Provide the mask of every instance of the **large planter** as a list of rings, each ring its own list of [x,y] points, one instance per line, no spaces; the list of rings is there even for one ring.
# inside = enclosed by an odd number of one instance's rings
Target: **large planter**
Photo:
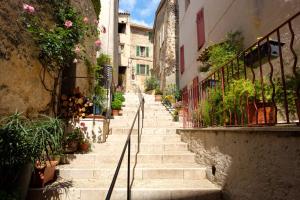
[[[120,110],[112,110],[112,115],[115,116],[119,116],[120,114]]]
[[[277,120],[276,119],[276,110],[275,106],[271,103],[265,103],[266,116],[266,120],[265,122],[264,115],[264,107],[262,102],[258,102],[256,103],[257,111],[256,110],[254,103],[251,103],[249,106],[249,125],[264,125],[262,124],[271,125],[275,125]]]
[[[37,162],[36,166],[35,164],[35,169],[33,175],[32,173],[31,185],[32,187],[39,188],[46,186],[44,185],[46,184],[54,179],[55,175],[55,170],[58,163],[57,161],[46,161],[45,164],[41,164]]]
[[[157,102],[161,102],[162,100],[162,95],[155,95],[155,101]]]

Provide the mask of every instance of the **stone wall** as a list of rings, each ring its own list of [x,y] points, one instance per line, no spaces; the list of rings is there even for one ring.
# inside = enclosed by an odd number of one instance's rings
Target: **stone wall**
[[[28,115],[39,113],[49,114],[51,111],[50,101],[51,103],[51,93],[46,90],[45,88],[53,88],[53,78],[47,72],[43,73],[41,64],[38,59],[39,51],[30,34],[25,29],[21,20],[22,8],[24,1],[19,0],[9,1],[1,0],[0,3],[0,85],[0,116],[12,113],[17,110]],[[26,2],[32,4],[45,23],[53,23],[53,20],[50,14],[52,8],[45,5],[41,6],[41,0],[31,0]],[[84,16],[87,16],[91,19],[96,18],[91,1],[85,1],[73,0],[72,4],[77,6],[78,10],[82,11]],[[94,45],[94,38],[89,38],[85,43],[87,52],[92,62],[95,62]],[[86,76],[87,72],[86,67],[79,63],[77,69],[77,76]],[[87,91],[88,85],[87,80],[78,80],[76,84]],[[43,77],[45,86],[41,83],[41,77]]]
[[[166,0],[161,2],[159,9],[156,14],[156,18],[154,26],[154,68],[153,72],[161,81],[160,86],[162,90],[167,86],[171,84],[176,84],[176,70],[178,69],[177,46],[178,38],[177,31],[177,25],[178,21],[177,16],[177,0]],[[163,41],[162,45],[159,43],[162,39]]]
[[[300,128],[277,128],[238,128],[216,129],[207,129],[177,130],[181,135],[183,141],[188,143],[189,149],[196,154],[195,158],[196,162],[203,166],[207,167],[207,175],[208,179],[222,187],[224,200],[294,200],[299,199],[300,193],[299,187],[300,183]],[[214,176],[212,168],[216,168]]]

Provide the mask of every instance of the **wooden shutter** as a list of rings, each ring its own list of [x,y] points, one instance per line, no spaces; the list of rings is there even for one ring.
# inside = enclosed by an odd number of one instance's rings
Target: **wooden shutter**
[[[139,75],[140,73],[140,65],[138,63],[136,66],[136,75]]]
[[[149,76],[149,65],[146,65],[146,75]]]
[[[182,75],[185,69],[185,65],[184,52],[184,46],[181,46],[180,51],[180,70]]]
[[[149,47],[146,47],[146,57],[149,57]]]
[[[188,91],[187,86],[183,88],[182,93],[182,100],[184,105],[187,106],[188,104]]]
[[[203,8],[198,12],[197,17],[197,21],[196,19],[197,25],[197,29],[198,49],[201,49],[203,46],[205,42],[205,32],[204,15],[204,10]]]
[[[136,48],[136,56],[140,56],[140,47],[138,45]]]

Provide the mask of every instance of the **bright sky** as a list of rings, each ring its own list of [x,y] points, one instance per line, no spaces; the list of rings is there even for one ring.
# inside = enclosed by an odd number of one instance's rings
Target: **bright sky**
[[[160,1],[161,0],[120,0],[120,11],[122,12],[126,11],[130,12],[131,16],[131,22],[136,23],[150,27],[152,27],[154,22],[155,12]]]

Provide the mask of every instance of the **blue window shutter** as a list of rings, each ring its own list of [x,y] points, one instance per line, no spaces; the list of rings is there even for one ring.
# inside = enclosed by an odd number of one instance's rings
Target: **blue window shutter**
[[[149,47],[146,47],[146,57],[149,57]]]
[[[149,65],[146,65],[146,75],[149,76]]]
[[[141,65],[137,64],[136,69],[136,75],[139,75],[140,73],[140,66]]]
[[[138,45],[136,48],[136,56],[140,56],[140,47]]]

